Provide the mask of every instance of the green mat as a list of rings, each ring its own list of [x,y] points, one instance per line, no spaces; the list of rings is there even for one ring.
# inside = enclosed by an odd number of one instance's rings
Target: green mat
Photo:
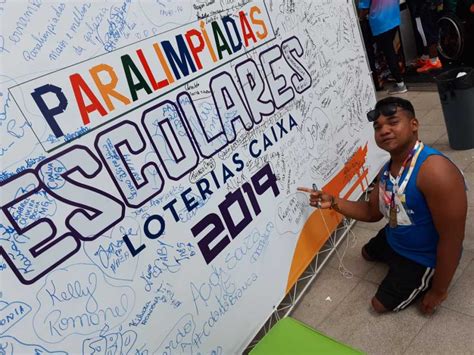
[[[343,355],[364,354],[344,344],[338,342],[318,332],[306,325],[290,317],[287,317],[277,322],[271,329],[258,343],[249,354],[256,355],[263,355],[286,354],[290,355],[309,354],[345,354]]]

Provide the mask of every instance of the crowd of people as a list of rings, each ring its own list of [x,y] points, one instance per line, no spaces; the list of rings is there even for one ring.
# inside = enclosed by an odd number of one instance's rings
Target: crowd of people
[[[399,94],[407,92],[407,87],[399,63],[399,57],[394,47],[394,39],[399,30],[401,21],[400,10],[400,0],[360,0],[358,6],[361,25],[370,66],[373,74],[374,83],[377,90],[382,89],[376,70],[374,48],[375,43],[378,51],[382,52],[384,56],[391,75],[395,81],[394,85],[388,90],[388,94]],[[435,70],[442,69],[443,65],[438,56],[438,33],[437,22],[442,13],[456,11],[458,0],[406,0],[413,24],[418,57],[415,63],[417,73],[429,73]],[[470,6],[469,11],[474,12],[474,0],[461,0],[468,2]]]

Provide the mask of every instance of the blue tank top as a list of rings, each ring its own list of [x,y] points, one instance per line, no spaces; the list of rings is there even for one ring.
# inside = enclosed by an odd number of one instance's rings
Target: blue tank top
[[[424,161],[431,155],[443,155],[438,151],[428,146],[424,146],[419,154],[405,189],[401,194],[397,195],[398,200],[397,209],[397,227],[392,228],[387,225],[385,229],[388,243],[394,251],[401,255],[422,265],[429,267],[436,267],[436,262],[437,246],[439,237],[426,201],[423,195],[416,185],[418,172]],[[379,195],[379,206],[382,213],[387,219],[389,216],[387,202],[381,194],[385,190],[390,196],[393,189],[394,180],[391,176],[388,170],[390,164],[387,163],[384,168],[381,179]],[[409,169],[405,169],[399,181],[404,181]]]

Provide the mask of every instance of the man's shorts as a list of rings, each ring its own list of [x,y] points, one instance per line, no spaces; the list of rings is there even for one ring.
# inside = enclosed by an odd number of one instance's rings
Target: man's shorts
[[[389,269],[388,273],[380,285],[375,296],[388,310],[399,311],[405,308],[416,300],[421,296],[430,288],[435,269],[421,265],[396,253],[389,245],[386,238],[385,227],[379,233],[367,243],[364,248],[369,257],[375,261],[383,262],[389,264]]]

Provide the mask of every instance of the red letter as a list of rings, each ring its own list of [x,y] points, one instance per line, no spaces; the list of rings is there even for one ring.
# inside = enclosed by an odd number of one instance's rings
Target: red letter
[[[245,46],[248,47],[249,43],[248,39],[252,39],[256,44],[257,40],[248,21],[244,12],[240,10],[239,15],[243,37]]]
[[[147,75],[152,85],[154,91],[167,86],[168,84],[169,86],[169,81],[166,79],[160,80],[162,81],[157,82],[143,53],[142,49],[139,49],[136,51],[141,63],[144,68]]]
[[[198,58],[198,53],[202,51],[204,48],[204,42],[201,33],[195,29],[190,29],[192,30],[187,31],[185,35],[186,40],[188,44],[190,50],[193,56],[195,62],[198,68],[198,69],[202,69],[202,65],[199,56]],[[197,48],[190,37],[194,36],[198,38],[199,42]]]
[[[80,112],[83,122],[86,125],[90,123],[89,114],[90,113],[96,110],[102,115],[100,116],[104,116],[108,113],[106,111],[97,98],[80,75],[76,73],[70,76],[70,80],[73,90]],[[91,102],[91,104],[85,105],[81,90],[84,92]]]

